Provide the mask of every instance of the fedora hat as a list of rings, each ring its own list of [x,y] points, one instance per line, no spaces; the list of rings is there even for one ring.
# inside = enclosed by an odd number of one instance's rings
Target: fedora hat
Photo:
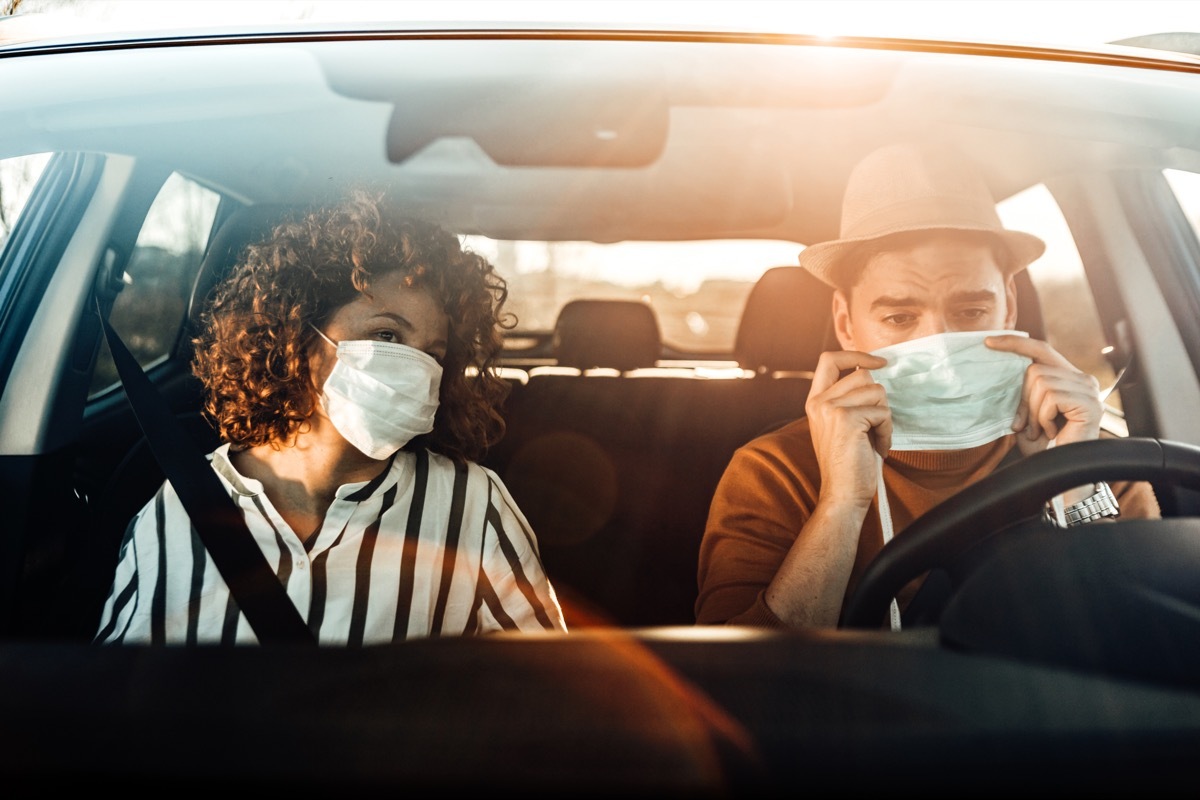
[[[835,276],[847,253],[861,244],[895,234],[916,231],[974,231],[990,234],[1004,243],[1013,257],[1007,267],[1009,273],[1019,271],[1041,256],[1046,244],[1036,236],[1004,228],[997,213],[993,196],[973,163],[947,147],[900,143],[886,146],[872,152],[854,167],[848,180],[843,200],[839,239],[810,245],[800,252],[800,265],[826,283],[836,286]]]

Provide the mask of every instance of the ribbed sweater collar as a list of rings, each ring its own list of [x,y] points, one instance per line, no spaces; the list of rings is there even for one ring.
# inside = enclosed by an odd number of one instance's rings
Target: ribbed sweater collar
[[[887,462],[906,471],[933,471],[940,472],[953,471],[970,472],[986,462],[1001,458],[1014,446],[1015,440],[1014,435],[1008,435],[990,443],[972,448],[958,450],[890,451],[887,457]]]

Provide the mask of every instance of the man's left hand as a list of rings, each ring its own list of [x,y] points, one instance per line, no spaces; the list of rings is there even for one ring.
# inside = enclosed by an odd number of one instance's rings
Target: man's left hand
[[[1022,454],[1026,456],[1046,449],[1052,439],[1057,445],[1099,439],[1100,424],[1103,412],[1099,384],[1095,377],[1078,369],[1046,342],[1019,336],[996,336],[985,339],[987,346],[995,350],[1016,353],[1030,358],[1033,362],[1026,370],[1020,403],[1012,427]]]

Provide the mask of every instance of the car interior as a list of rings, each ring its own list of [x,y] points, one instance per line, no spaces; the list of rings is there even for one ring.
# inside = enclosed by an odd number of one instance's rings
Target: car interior
[[[607,789],[650,786],[683,793],[762,788],[800,766],[865,773],[864,786],[918,788],[931,768],[941,789],[988,781],[1016,790],[1035,773],[1051,788],[1136,787],[1145,766],[1194,778],[1200,649],[1200,291],[1196,232],[1165,181],[1166,171],[1200,174],[1198,61],[1119,49],[1100,57],[981,47],[721,35],[563,36],[532,32],[487,36],[344,36],[111,47],[94,63],[85,48],[51,47],[28,59],[0,49],[0,75],[13,73],[0,113],[23,123],[0,131],[0,160],[45,157],[40,178],[0,252],[0,479],[9,503],[0,555],[0,658],[29,688],[0,713],[55,743],[24,764],[16,748],[0,764],[39,775],[73,749],[86,753],[79,774],[103,774],[125,736],[136,736],[159,775],[187,776],[191,754],[219,739],[221,780],[253,771],[265,786],[352,783],[372,789],[447,778],[482,788],[495,773],[558,789],[565,777],[524,767],[531,747]],[[165,476],[112,366],[99,318],[111,321],[202,456],[218,444],[189,365],[195,323],[214,286],[272,225],[363,183],[403,197],[407,211],[501,245],[758,240],[795,244],[793,256],[762,265],[738,289],[727,347],[689,349],[670,334],[664,286],[576,293],[565,277],[539,325],[510,329],[497,372],[509,381],[505,435],[484,456],[528,518],[572,633],[565,641],[500,635],[487,642],[423,641],[356,654],[252,648],[252,654],[90,647],[127,525]],[[1077,267],[1070,280],[1020,273],[1017,328],[1090,358],[1107,399],[1106,439],[1029,458],[972,486],[898,536],[864,578],[838,630],[786,632],[694,625],[698,553],[713,492],[737,447],[802,415],[819,354],[834,346],[830,290],[793,260],[804,245],[837,237],[840,192],[854,161],[880,144],[906,138],[943,140],[978,158],[999,203],[1041,192],[1052,198]],[[1149,480],[1165,517],[1048,534],[1039,512],[1047,497],[1091,480]],[[882,621],[896,588],[924,573],[944,577],[948,591],[893,634]],[[149,234],[205,210],[177,251]],[[332,729],[325,770],[295,754]],[[467,732],[485,753],[463,767],[450,732]],[[517,302],[534,279],[514,268],[509,285]],[[1039,205],[1021,223],[1055,224]],[[256,771],[276,755],[280,772]]]
[[[736,448],[756,436],[800,417],[820,352],[835,346],[830,315],[832,290],[797,265],[769,268],[755,284],[740,317],[734,353],[743,378],[714,381],[686,368],[656,370],[663,348],[653,307],[636,301],[577,299],[564,304],[554,327],[550,362],[561,369],[539,374],[507,366],[511,393],[505,405],[506,434],[481,462],[501,476],[537,531],[542,555],[573,626],[602,624],[632,627],[694,624],[697,554],[713,490]],[[100,479],[82,491],[98,499],[94,512],[98,524],[77,567],[86,593],[71,593],[73,605],[86,596],[97,619],[125,527],[166,477],[140,430],[131,442],[85,441],[89,458],[80,468]],[[211,451],[221,442],[199,408],[201,388],[186,368],[191,356],[190,334],[210,290],[234,266],[243,249],[268,234],[272,225],[304,210],[271,204],[248,206],[229,215],[215,231],[191,285],[185,322],[175,338],[175,381],[162,389],[201,454]],[[1031,280],[1023,273],[1018,276],[1021,313],[1016,327],[1035,336],[1042,335],[1040,306]],[[131,427],[106,420],[95,428],[106,436]]]
[[[577,297],[562,305],[549,331],[516,330],[501,366],[513,389],[503,409],[508,431],[482,462],[502,477],[538,532],[544,561],[576,624],[612,624],[630,628],[693,623],[696,556],[710,497],[734,450],[755,436],[802,414],[816,358],[835,343],[830,325],[830,290],[795,265],[783,263],[763,271],[746,297],[730,353],[683,353],[664,339],[655,305],[627,298]],[[79,435],[58,453],[71,462],[70,496],[46,500],[63,508],[61,531],[40,530],[25,558],[18,600],[31,612],[14,623],[21,634],[86,636],[101,601],[124,526],[163,478],[116,383],[100,388],[92,377]],[[529,169],[570,170],[598,183],[591,190],[624,196],[616,174],[651,162],[657,172],[676,169],[661,115],[620,114],[615,105],[570,103],[553,120],[565,130],[552,151],[531,150],[494,115],[488,118],[433,117],[439,127],[429,128],[394,112],[386,123],[387,159],[406,168],[394,189],[411,198],[433,197],[426,174],[438,151],[460,158],[467,139],[439,138],[440,131],[462,132],[516,183],[533,180]],[[200,262],[174,275],[179,323],[162,335],[172,341],[152,368],[153,380],[204,453],[217,443],[199,410],[199,390],[188,369],[191,327],[209,291],[250,243],[287,215],[303,212],[305,205],[264,196],[248,203],[226,193],[216,209]],[[189,167],[172,163],[160,140],[146,139],[124,180],[96,279],[96,299],[82,307],[74,333],[77,369],[56,392],[76,397],[54,414],[77,414],[92,349],[105,353],[90,307],[112,308],[117,330],[140,302],[128,277],[148,250],[137,239],[168,176]],[[658,214],[637,224],[661,237],[692,235],[711,219],[715,231],[780,218],[774,203],[788,204],[799,224],[781,223],[793,239],[816,240],[833,235],[832,203],[784,199],[778,178],[754,172],[749,178],[759,199],[695,212],[696,220]],[[478,170],[483,201],[468,209],[443,204],[439,214],[476,220],[474,230],[497,236],[589,237],[601,241],[640,233],[630,218],[545,216],[530,230],[486,200],[505,196],[493,168]],[[314,52],[339,103],[367,100],[409,109],[424,101],[419,82],[371,86],[352,78],[350,55],[333,47]],[[880,76],[925,75],[919,59],[897,72],[896,54],[876,53],[847,76],[837,103],[865,108],[905,86],[882,82]],[[500,83],[510,113],[542,115],[518,90],[538,63],[558,55],[553,42],[536,43],[549,49],[512,67]],[[1154,394],[1140,396],[1136,362],[1122,385],[1122,423],[1132,430],[1153,431]],[[819,142],[836,166],[812,173],[818,155],[803,161],[815,197],[838,197],[836,188],[862,144],[838,153]],[[1133,309],[1101,308],[1114,371],[1132,361],[1131,347],[1118,328]],[[93,181],[99,195],[114,166],[80,154],[73,165],[54,169],[64,183]],[[603,91],[642,99],[647,108],[665,109],[658,84],[644,85],[619,70]],[[1020,328],[1044,336],[1043,310],[1032,280],[1020,274]],[[1025,175],[990,173],[998,198],[1045,174],[1045,162],[1030,156]],[[1089,275],[1099,304],[1117,302],[1102,259]],[[577,132],[603,123],[615,129],[620,145],[601,149]],[[807,113],[821,113],[832,100],[826,95],[792,99]],[[739,66],[764,75],[772,62],[748,50]],[[37,496],[66,491],[56,479],[31,478]],[[706,361],[735,367],[729,380],[695,368]],[[799,52],[778,57],[801,66],[828,56]],[[671,136],[681,136],[692,108],[677,109]],[[963,134],[959,143],[978,149],[995,143]],[[570,89],[566,82],[543,87],[556,98]],[[665,176],[656,192],[691,179]],[[1081,252],[1091,244],[1085,230],[1075,234]],[[744,154],[724,169],[751,168]],[[982,110],[955,112],[978,123]],[[63,593],[56,581],[87,588]],[[1173,490],[1163,486],[1164,503],[1176,503]],[[282,71],[295,57],[291,53],[272,68]],[[416,58],[431,45],[425,42],[405,57]],[[219,175],[215,163],[191,167]],[[768,96],[784,87],[773,83],[762,90]],[[471,94],[465,78],[454,91]],[[191,158],[222,150],[192,150]],[[134,283],[167,279],[149,274]],[[638,61],[642,53],[617,44]]]

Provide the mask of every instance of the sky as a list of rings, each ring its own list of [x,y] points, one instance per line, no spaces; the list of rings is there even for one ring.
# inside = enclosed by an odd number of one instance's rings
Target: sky
[[[673,23],[696,28],[726,27],[822,35],[907,36],[940,39],[966,38],[1042,44],[1097,44],[1155,32],[1200,31],[1200,3],[1193,0],[906,0],[577,0],[441,0],[429,3],[412,0],[99,0],[0,0],[0,10],[15,5],[19,14],[53,15],[60,30],[95,28],[151,29],[181,24],[210,26],[240,22],[261,23],[277,20],[315,20],[380,18],[417,21],[581,21],[601,24],[614,19],[653,25]]]

